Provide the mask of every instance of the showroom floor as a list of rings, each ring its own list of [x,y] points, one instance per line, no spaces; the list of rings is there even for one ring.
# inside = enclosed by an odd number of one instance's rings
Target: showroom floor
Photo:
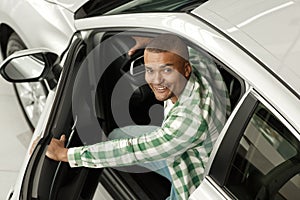
[[[18,104],[13,88],[11,84],[6,82],[1,76],[0,78],[0,127],[1,129],[0,134],[1,138],[0,143],[0,178],[0,200],[5,199],[10,188],[14,183],[17,177],[17,175],[22,163],[32,134],[25,120],[19,105]]]

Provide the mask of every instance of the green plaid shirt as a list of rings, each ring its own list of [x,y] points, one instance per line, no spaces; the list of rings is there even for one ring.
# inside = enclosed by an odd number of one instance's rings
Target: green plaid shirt
[[[138,137],[126,139],[120,139],[103,142],[87,146],[71,148],[68,151],[68,159],[71,167],[78,167],[82,166],[96,168],[108,167],[125,166],[152,161],[163,160],[167,160],[168,165],[173,181],[179,199],[187,199],[194,190],[199,186],[202,181],[205,167],[214,144],[226,120],[226,101],[225,103],[214,95],[213,90],[208,81],[195,70],[194,71],[188,81],[182,93],[164,120],[161,127],[155,131]],[[227,92],[220,74],[219,73],[213,77],[214,81],[220,81],[224,92]]]

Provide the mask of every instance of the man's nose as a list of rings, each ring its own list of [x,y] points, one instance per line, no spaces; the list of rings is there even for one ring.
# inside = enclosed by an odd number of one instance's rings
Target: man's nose
[[[152,81],[153,84],[161,84],[163,81],[163,76],[158,72],[157,72],[153,74]]]

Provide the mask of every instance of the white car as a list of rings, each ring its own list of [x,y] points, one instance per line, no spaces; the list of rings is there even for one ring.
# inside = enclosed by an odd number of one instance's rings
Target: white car
[[[16,183],[7,199],[143,199],[165,199],[170,194],[170,182],[153,172],[137,173],[136,167],[98,169],[80,168],[70,168],[67,163],[61,163],[50,160],[45,156],[46,147],[52,137],[58,138],[64,132],[68,138],[67,147],[79,146],[103,141],[113,128],[136,124],[154,124],[160,122],[152,116],[159,116],[162,110],[161,103],[155,100],[143,79],[143,48],[130,57],[126,53],[135,44],[132,36],[153,37],[162,33],[171,33],[179,35],[187,44],[190,51],[207,67],[220,72],[227,87],[231,104],[231,112],[207,164],[204,178],[200,185],[190,196],[190,200],[211,199],[298,199],[300,192],[300,71],[299,64],[300,43],[299,36],[300,5],[299,1],[276,0],[268,1],[256,0],[250,1],[236,0],[221,1],[213,0],[197,5],[193,4],[183,12],[147,12],[136,8],[136,13],[88,17],[75,20],[76,32],[65,54],[61,56],[48,49],[39,49],[20,51],[6,59],[1,66],[1,75],[10,82],[24,82],[45,79],[58,81],[57,86],[49,93],[45,109],[32,138],[40,138],[31,155],[29,149]],[[37,75],[26,71],[25,78],[13,72],[23,72],[13,62],[22,58],[26,60],[34,58],[45,66]],[[60,76],[56,78],[54,70],[58,66],[63,68]]]

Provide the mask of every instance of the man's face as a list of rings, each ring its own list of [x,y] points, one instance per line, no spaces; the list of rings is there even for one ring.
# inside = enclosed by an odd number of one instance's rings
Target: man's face
[[[179,56],[173,53],[167,52],[162,52],[158,53],[154,52],[150,52],[146,50],[144,54],[144,59],[146,71],[145,76],[146,81],[154,93],[157,100],[162,101],[169,99],[174,103],[176,102],[179,96],[183,90],[186,84],[188,78],[191,72],[191,67],[188,62],[187,62]]]

